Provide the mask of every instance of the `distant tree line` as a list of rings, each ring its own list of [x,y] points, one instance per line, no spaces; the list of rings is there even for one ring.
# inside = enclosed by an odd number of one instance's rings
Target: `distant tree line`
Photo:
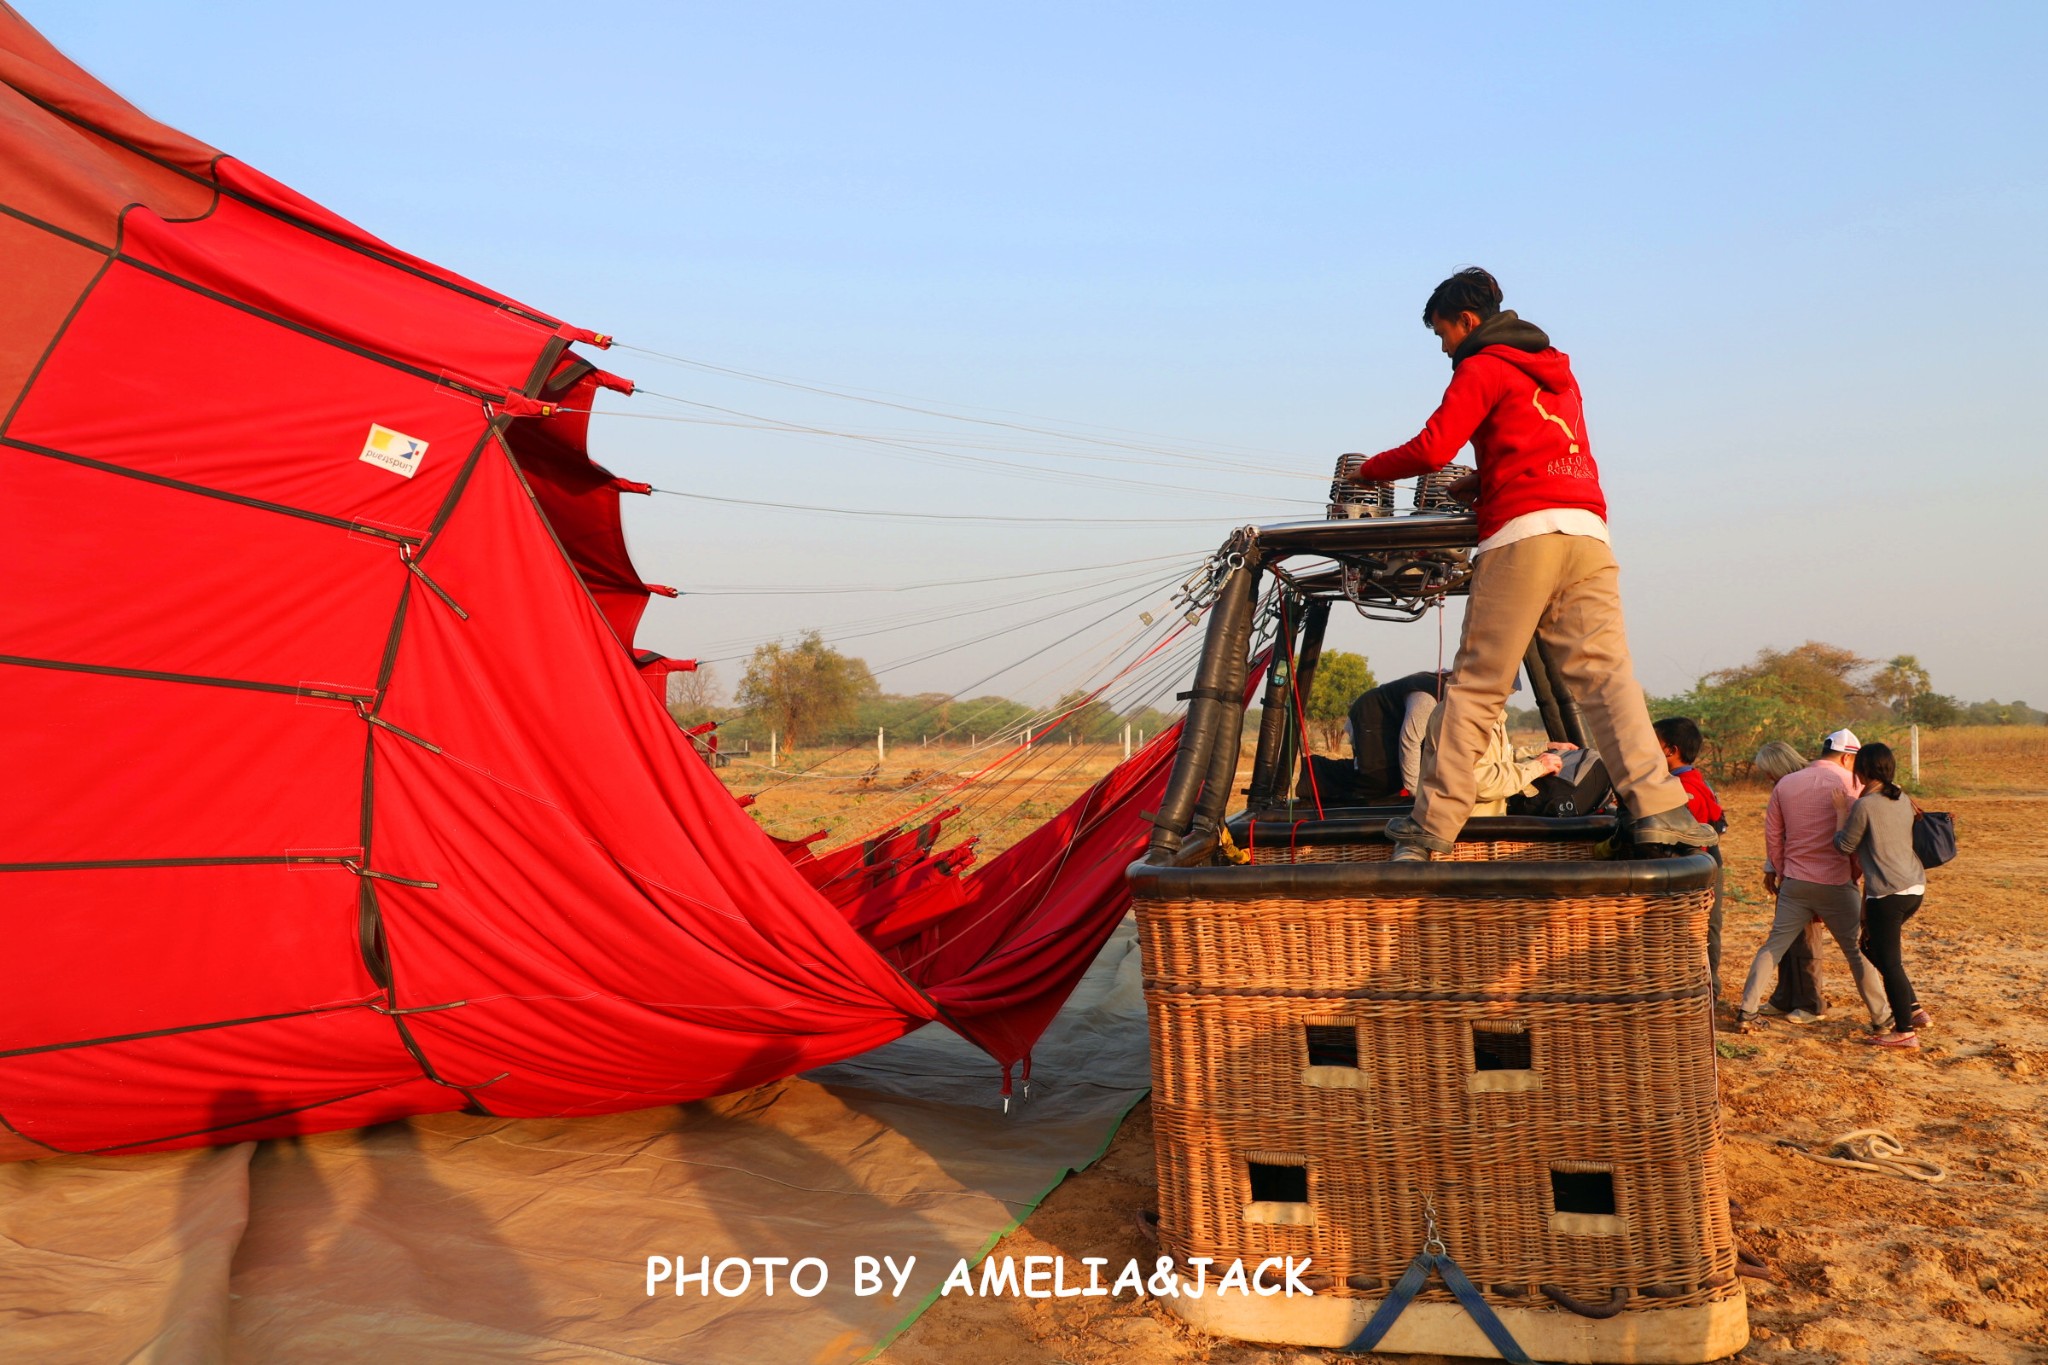
[[[1062,712],[1073,711],[1058,726],[1057,738],[1103,743],[1119,741],[1126,723],[1150,738],[1172,724],[1176,716],[1151,706],[1121,713],[1080,691],[1070,692],[1048,710],[994,694],[962,699],[941,693],[897,694],[883,693],[864,660],[845,656],[812,631],[791,642],[759,646],[747,662],[730,705],[720,705],[717,675],[707,668],[683,675],[672,687],[671,713],[685,727],[716,721],[722,738],[766,745],[772,732],[784,750],[871,744],[878,729],[887,731],[892,745],[913,745],[925,738],[952,746],[1020,733],[1027,724],[1042,732]]]
[[[1702,760],[1718,773],[1743,777],[1756,750],[1770,740],[1785,740],[1806,754],[1816,750],[1821,735],[1847,724],[1868,738],[1890,738],[1909,725],[2048,725],[2048,714],[2020,701],[1966,703],[1936,691],[1928,671],[1912,654],[1879,663],[1828,643],[1809,641],[1789,650],[1763,649],[1749,663],[1709,673],[1683,694],[1649,699],[1653,716],[1689,715],[1699,723],[1707,745]],[[684,726],[718,721],[722,737],[766,743],[772,731],[784,748],[853,746],[871,741],[877,729],[886,730],[897,745],[914,744],[924,737],[950,744],[1020,732],[1028,722],[1040,728],[1050,721],[1047,711],[995,694],[965,699],[934,693],[903,695],[882,692],[865,661],[845,655],[811,632],[790,643],[763,644],[748,660],[729,706],[720,704],[717,677],[709,669],[677,676],[671,710]],[[1325,752],[1342,751],[1344,721],[1352,700],[1376,684],[1366,657],[1331,650],[1322,655],[1309,696],[1299,700],[1317,746]],[[1073,710],[1058,730],[1086,742],[1116,742],[1126,725],[1154,736],[1173,722],[1173,714],[1149,706],[1125,713],[1073,691],[1056,703],[1050,714]],[[1541,719],[1533,709],[1510,708],[1511,728],[1541,729]]]
[[[1784,740],[1809,756],[1817,750],[1821,736],[1841,726],[1856,728],[1861,738],[1891,739],[1913,723],[1930,728],[1957,725],[2048,725],[2048,714],[2019,701],[1964,703],[1934,690],[1930,676],[1914,655],[1901,655],[1879,664],[1838,646],[1810,640],[1790,650],[1763,649],[1750,663],[1706,674],[1688,692],[1649,701],[1653,716],[1689,715],[1699,723],[1706,744],[1702,760],[1712,769],[1733,776],[1746,776],[1756,750],[1771,740]]]

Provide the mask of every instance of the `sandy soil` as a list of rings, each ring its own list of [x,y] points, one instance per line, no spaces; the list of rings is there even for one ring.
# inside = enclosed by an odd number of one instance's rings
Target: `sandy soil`
[[[1777,1021],[1760,1033],[1721,1035],[1723,1112],[1740,1236],[1777,1269],[1777,1285],[1748,1281],[1753,1343],[1736,1359],[1778,1365],[1954,1365],[2048,1361],[2048,1004],[2039,987],[2048,940],[2048,729],[1946,731],[1923,738],[1923,804],[1956,812],[1962,850],[1958,862],[1933,874],[1926,906],[1908,930],[1908,966],[1936,1023],[1918,1054],[1879,1053],[1855,1043],[1860,1021],[1839,960],[1831,964],[1829,1016],[1805,1029]],[[1201,1337],[1152,1304],[1125,1300],[944,1299],[878,1357],[889,1365],[1103,1365],[1131,1360],[1263,1365],[1342,1359],[1410,1360],[1264,1347]],[[1066,1181],[994,1254],[1129,1257],[1154,1254],[1133,1223],[1154,1195],[1149,1106],[1140,1105],[1101,1162]],[[1723,791],[1732,818],[1725,976],[1739,983],[1770,919],[1760,877],[1763,789]],[[1776,1144],[1786,1138],[1822,1148],[1838,1133],[1879,1126],[1953,1173],[1938,1186],[1825,1167]]]
[[[831,830],[820,850],[872,835],[908,819],[925,820],[956,805],[960,810],[945,825],[941,847],[978,835],[977,852],[982,861],[992,857],[1060,811],[1117,765],[1123,755],[1119,744],[1071,744],[1057,737],[1016,754],[1005,744],[986,743],[979,747],[904,745],[890,749],[880,763],[871,744],[835,751],[807,750],[771,770],[760,757],[735,757],[718,773],[731,792],[755,795],[754,817],[770,834],[787,839],[801,838],[819,829]]]

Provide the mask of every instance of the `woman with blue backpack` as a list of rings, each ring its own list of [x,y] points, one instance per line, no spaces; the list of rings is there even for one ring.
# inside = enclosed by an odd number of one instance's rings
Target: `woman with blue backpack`
[[[1864,744],[1855,757],[1853,773],[1863,787],[1835,841],[1839,851],[1857,858],[1863,872],[1864,901],[1861,952],[1880,972],[1891,1012],[1890,1029],[1865,1036],[1864,1041],[1883,1048],[1918,1049],[1917,1030],[1931,1025],[1931,1017],[1921,1008],[1902,961],[1902,926],[1919,910],[1925,894],[1925,868],[1914,846],[1915,807],[1896,782],[1896,760],[1888,744]]]

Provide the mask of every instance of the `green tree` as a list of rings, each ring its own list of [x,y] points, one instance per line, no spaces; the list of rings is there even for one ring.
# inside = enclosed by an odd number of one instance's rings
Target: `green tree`
[[[1134,745],[1141,737],[1148,743],[1174,725],[1180,717],[1151,706],[1146,706],[1125,713],[1121,718],[1121,723],[1131,726]],[[1247,718],[1247,732],[1256,735],[1256,725],[1252,719]]]
[[[1820,736],[1838,727],[1891,718],[1891,714],[1863,681],[1873,663],[1837,646],[1811,641],[1790,650],[1763,649],[1750,664],[1709,673],[1687,694],[1652,702],[1653,715],[1691,715],[1700,726],[1705,742],[1704,757],[1709,766],[1734,776],[1746,775],[1756,749],[1770,740],[1784,740],[1807,754],[1815,751]]]
[[[1917,698],[1932,692],[1931,677],[1914,655],[1900,655],[1891,659],[1872,678],[1870,688],[1871,694],[1898,714],[1909,715]]]
[[[1005,697],[986,695],[951,703],[948,722],[950,743],[965,744],[973,739],[985,744],[991,736],[1020,730],[1024,723],[1036,715],[1038,709]]]
[[[1904,719],[1911,723],[1932,727],[1952,726],[1963,722],[1963,712],[1955,698],[1929,690],[1915,695],[1905,708]]]
[[[1993,699],[1969,704],[1961,709],[1960,723],[1971,725],[2037,725],[2048,723],[2048,715],[2041,712],[2018,700],[2002,703]]]
[[[1099,698],[1085,701],[1086,691],[1075,690],[1062,697],[1055,705],[1052,714],[1057,715],[1073,710],[1061,724],[1058,736],[1062,741],[1070,734],[1085,742],[1106,742],[1120,737],[1123,720],[1110,706]]]
[[[736,693],[737,704],[763,724],[779,731],[783,745],[793,751],[802,740],[818,740],[830,729],[853,718],[857,705],[879,691],[868,667],[861,659],[851,658],[824,643],[818,631],[810,631],[788,646],[778,641],[758,647],[750,658]]]
[[[1305,709],[1320,748],[1327,752],[1337,749],[1343,742],[1343,725],[1352,704],[1360,695],[1377,685],[1366,656],[1344,651],[1326,651],[1320,656]]]

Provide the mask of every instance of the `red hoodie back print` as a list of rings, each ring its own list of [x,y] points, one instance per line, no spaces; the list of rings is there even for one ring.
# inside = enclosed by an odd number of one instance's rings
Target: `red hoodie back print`
[[[1355,476],[1360,481],[1394,480],[1438,469],[1450,463],[1469,441],[1476,450],[1480,484],[1477,506],[1479,539],[1486,539],[1515,517],[1552,508],[1583,509],[1605,519],[1606,505],[1584,423],[1581,395],[1567,355],[1550,346],[1546,333],[1507,310],[1488,319],[1456,350],[1453,378],[1438,409],[1418,436],[1363,463]]]

